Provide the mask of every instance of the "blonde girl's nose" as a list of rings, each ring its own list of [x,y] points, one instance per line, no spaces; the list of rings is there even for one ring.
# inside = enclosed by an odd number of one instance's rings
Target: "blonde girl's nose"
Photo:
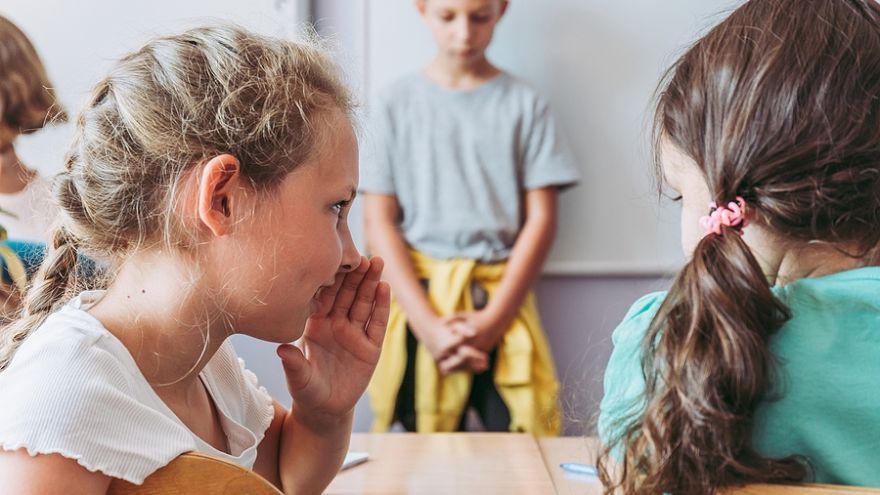
[[[343,252],[342,261],[340,268],[340,271],[347,272],[351,271],[358,267],[361,261],[361,255],[350,236],[347,236]]]

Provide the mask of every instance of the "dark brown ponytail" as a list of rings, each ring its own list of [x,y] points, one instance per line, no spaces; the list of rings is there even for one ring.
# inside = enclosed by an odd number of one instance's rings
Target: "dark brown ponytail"
[[[774,369],[773,359],[766,341],[789,318],[788,309],[774,297],[764,274],[748,247],[734,230],[726,228],[722,235],[709,235],[698,244],[691,260],[679,274],[649,329],[644,342],[643,374],[647,378],[646,395],[653,398],[647,405],[642,423],[631,426],[630,434],[642,448],[633,451],[632,466],[650,466],[658,456],[666,469],[648,469],[638,482],[624,489],[625,493],[711,494],[719,487],[747,482],[781,482],[802,480],[807,474],[804,464],[797,459],[772,460],[761,457],[751,448],[752,414],[756,406],[767,397]],[[682,475],[669,476],[673,465]]]
[[[815,241],[853,249],[856,257],[872,253],[880,243],[880,52],[880,7],[872,0],[750,0],[701,39],[671,68],[658,100],[654,140],[666,140],[694,162],[705,179],[713,200],[723,205],[742,195],[760,226],[788,241],[800,243]],[[642,368],[646,390],[629,417],[613,418],[614,427],[599,464],[607,494],[619,490],[626,494],[714,494],[720,487],[756,482],[788,482],[809,479],[809,465],[797,458],[772,459],[762,456],[751,443],[755,407],[776,393],[775,362],[767,341],[790,317],[788,309],[775,298],[766,275],[737,230],[725,226],[721,233],[704,236],[675,281],[649,327],[644,340]]]

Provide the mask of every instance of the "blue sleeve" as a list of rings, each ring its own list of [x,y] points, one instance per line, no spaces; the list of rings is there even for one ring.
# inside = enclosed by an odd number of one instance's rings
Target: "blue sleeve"
[[[45,244],[37,242],[14,240],[6,240],[0,243],[10,248],[18,257],[22,262],[26,270],[29,281],[35,274],[44,260],[47,252],[47,248]],[[103,267],[98,266],[94,261],[84,255],[80,254],[78,259],[77,276],[88,279],[101,275],[103,271]],[[13,283],[5,263],[0,258],[0,275],[2,275],[2,281],[6,283]]]
[[[527,134],[521,139],[525,146],[522,156],[523,185],[526,190],[532,190],[551,186],[566,187],[576,184],[579,179],[579,173],[575,166],[573,157],[565,141],[547,102],[539,97],[535,98],[531,123],[523,127]]]
[[[601,404],[598,424],[599,436],[605,445],[619,435],[619,421],[635,412],[641,407],[645,386],[642,370],[642,344],[646,331],[666,296],[666,292],[656,292],[642,297],[633,304],[622,321],[615,329],[612,336],[613,350],[604,375],[604,394]]]
[[[46,252],[46,247],[43,243],[14,240],[6,240],[1,243],[10,248],[16,256],[20,259],[26,270],[29,279],[33,276],[41,264]],[[0,259],[0,264],[2,264],[2,281],[6,283],[12,283],[12,279],[4,262]]]

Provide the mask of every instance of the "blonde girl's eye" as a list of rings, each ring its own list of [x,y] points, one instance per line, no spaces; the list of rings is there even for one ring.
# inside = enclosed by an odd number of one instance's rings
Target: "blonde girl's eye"
[[[350,200],[343,200],[333,204],[332,208],[337,217],[338,218],[342,218],[351,202]]]
[[[676,202],[680,202],[683,198],[683,196],[682,195],[678,195],[674,197],[669,198],[673,201]]]

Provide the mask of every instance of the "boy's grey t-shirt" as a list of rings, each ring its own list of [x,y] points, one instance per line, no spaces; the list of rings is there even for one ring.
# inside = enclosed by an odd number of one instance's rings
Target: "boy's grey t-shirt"
[[[524,191],[551,186],[569,186],[578,180],[577,170],[546,102],[528,85],[503,72],[474,90],[465,91],[451,90],[438,86],[419,73],[405,77],[383,91],[373,111],[362,158],[360,188],[362,192],[395,195],[403,212],[400,222],[403,237],[412,248],[436,258],[443,259],[463,257],[488,262],[502,261],[509,256],[523,221]]]

